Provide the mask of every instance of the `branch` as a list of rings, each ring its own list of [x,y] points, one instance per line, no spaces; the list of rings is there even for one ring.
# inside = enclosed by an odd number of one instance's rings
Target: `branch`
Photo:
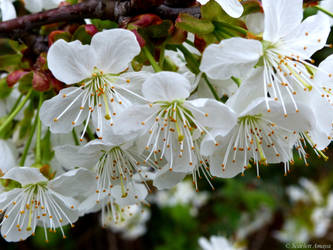
[[[43,25],[60,22],[71,22],[81,20],[85,18],[90,18],[107,19],[118,22],[121,22],[122,18],[125,17],[132,16],[144,13],[153,13],[168,19],[175,19],[179,13],[188,13],[196,16],[200,16],[200,9],[198,6],[185,8],[173,8],[172,5],[173,4],[182,2],[178,0],[169,0],[165,2],[169,5],[162,5],[163,0],[127,0],[123,1],[115,0],[89,0],[75,5],[65,6],[43,12],[33,14],[20,17],[15,19],[0,23],[0,38],[6,38],[17,39],[22,38],[22,33],[30,31]],[[193,0],[186,0],[185,3],[193,3]]]

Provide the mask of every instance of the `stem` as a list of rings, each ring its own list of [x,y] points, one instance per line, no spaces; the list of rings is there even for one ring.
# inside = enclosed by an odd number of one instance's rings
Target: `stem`
[[[217,101],[221,101],[213,86],[210,82],[206,74],[204,73],[203,72],[203,77],[205,81],[208,86],[214,97]]]
[[[73,127],[72,133],[74,141],[76,146],[79,146],[80,144],[79,140],[74,128]]]
[[[246,36],[248,35],[248,30],[245,29],[238,26],[223,22],[215,22],[214,25],[218,27],[216,28],[222,28],[220,29],[228,28],[232,30],[236,31]]]
[[[89,140],[94,140],[95,138],[94,134],[90,128],[88,124],[86,132],[88,136]]]
[[[68,6],[64,6],[54,9],[38,13],[23,16],[4,22],[0,22],[0,37],[5,38],[18,39],[22,38],[23,33],[31,33],[29,31],[47,24],[65,22],[73,22],[82,20],[85,18],[91,18],[106,19],[121,23],[124,16],[125,17],[129,17],[140,14],[149,13],[155,14],[166,19],[176,19],[180,13],[187,13],[199,18],[200,16],[200,6],[186,7],[182,8],[178,5],[169,6],[163,3],[163,0],[130,0],[126,1],[112,0],[86,0],[84,2]]]
[[[328,11],[320,6],[316,5],[318,6],[315,6],[313,7],[320,11],[333,18],[333,13]]]
[[[30,148],[33,137],[34,136],[38,121],[38,119],[35,119],[32,129],[30,133],[30,135],[25,145],[23,153],[20,161],[19,166],[24,166],[26,158]]]
[[[230,78],[236,83],[239,88],[241,84],[241,80],[240,79],[233,76]]]
[[[160,52],[159,65],[162,70],[163,68],[165,57],[165,45],[163,42],[163,45],[161,47]]]
[[[6,127],[16,116],[21,110],[29,99],[32,93],[32,89],[29,90],[29,91],[22,102],[19,103],[15,109],[4,122],[0,127],[0,132],[1,134]]]
[[[11,113],[14,111],[21,101],[24,95],[22,94],[21,93],[18,99],[17,99],[10,112]]]
[[[195,46],[194,42],[193,42],[188,39],[186,39],[185,42],[186,43],[195,48]]]
[[[41,121],[39,115],[40,109],[43,102],[43,92],[40,92],[39,101],[38,109],[37,111],[36,118],[35,118],[37,121],[37,126],[36,143],[36,151],[35,162],[36,164],[40,164],[41,162]]]
[[[200,72],[200,68],[199,70],[200,65],[198,61],[194,58],[193,54],[183,45],[179,45],[178,47],[182,52],[186,58],[192,62],[192,63],[196,68],[198,72]],[[221,101],[213,86],[210,82],[206,74],[204,73],[203,72],[203,77],[205,81],[208,86],[214,97],[217,101]]]
[[[143,47],[142,49],[146,57],[150,63],[153,68],[155,72],[161,72],[162,70],[155,60],[154,58],[147,47]]]

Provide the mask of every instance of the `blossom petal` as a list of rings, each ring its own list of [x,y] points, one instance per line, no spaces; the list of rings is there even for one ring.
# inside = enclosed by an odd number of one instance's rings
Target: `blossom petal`
[[[152,115],[157,111],[154,107],[150,107],[147,105],[136,105],[129,107],[124,111],[115,119],[114,132],[117,134],[123,135],[127,134],[136,133],[139,135],[141,131],[142,133],[149,129],[150,125],[155,121],[155,116],[154,118],[149,120],[148,118]]]
[[[273,1],[269,0],[263,0],[262,3],[264,11],[265,17],[265,30],[263,36],[264,40],[272,42],[277,42],[281,38],[289,34],[301,23],[303,16],[303,0],[292,0],[294,1],[286,0]]]
[[[72,84],[80,82],[85,79],[91,76],[93,72],[94,67],[96,63],[96,58],[94,52],[89,45],[82,45],[80,41],[77,40],[73,42],[67,42],[61,39],[56,41],[50,48],[47,56],[48,66],[54,76],[59,80],[67,84]]]
[[[16,18],[16,11],[14,6],[12,2],[12,0],[2,0],[0,3],[1,17],[2,21],[5,21]]]
[[[185,178],[186,174],[186,173],[177,172],[173,171],[169,171],[169,168],[165,166],[158,172],[153,181],[153,185],[159,189],[159,190],[168,189],[172,188],[174,186]]]
[[[69,171],[57,177],[49,182],[48,185],[49,188],[65,196],[73,197],[81,194],[93,192],[96,189],[95,174],[86,169],[80,168],[73,170]]]
[[[34,184],[48,181],[46,177],[45,177],[40,173],[39,169],[30,167],[16,167],[11,169],[2,177],[0,178],[5,179],[10,179],[18,182],[23,186],[25,186],[29,184]]]
[[[82,101],[84,93],[84,90],[73,87],[62,89],[58,95],[44,102],[41,108],[40,113],[40,118],[44,125],[50,127],[51,133],[67,133],[71,132],[74,126],[77,126],[83,123],[87,116],[88,108],[85,106],[77,121],[73,126],[73,121],[75,121],[82,105]],[[56,119],[66,109],[68,110],[58,119]]]
[[[255,34],[260,34],[264,32],[264,14],[260,12],[251,14],[245,16],[245,22],[248,29],[250,31]]]
[[[196,120],[202,125],[206,127],[213,128],[217,128],[225,131],[225,133],[229,132],[237,122],[237,117],[235,113],[226,105],[222,103],[215,100],[211,99],[200,98],[192,101],[186,101],[186,103],[191,105],[186,105],[190,110],[194,116],[195,120]]]
[[[226,103],[226,105],[227,105],[232,108],[235,112],[239,114],[243,112],[249,105],[255,99],[266,95],[266,94],[263,87],[264,81],[264,71],[263,67],[260,67],[252,71],[247,79],[243,81],[241,85],[234,95],[230,97]]]
[[[142,201],[145,199],[148,194],[147,188],[146,188],[144,184],[133,184],[132,186],[128,185],[127,196],[123,198],[123,194],[122,189],[120,185],[118,185],[112,188],[112,189],[111,195],[115,198],[116,202],[119,206],[124,206],[136,204],[137,202]]]
[[[95,51],[96,55],[97,61],[95,66],[102,70],[106,73],[110,73],[117,74],[123,71],[127,68],[134,57],[140,53],[140,47],[138,43],[134,34],[130,31],[122,29],[113,29],[100,32],[93,36],[91,43],[91,48]]]
[[[210,78],[223,80],[228,79],[233,76],[236,77],[243,77],[247,75],[250,71],[257,63],[263,52],[262,49],[262,45],[259,41],[241,38],[232,38],[224,40],[219,44],[213,44],[208,46],[204,51],[200,68],[201,71],[206,73]]]
[[[332,88],[333,88],[333,66],[332,68],[333,62],[333,55],[331,55],[329,56],[319,64],[318,68],[319,68],[315,74],[314,81],[320,86],[328,86]]]
[[[214,153],[211,157],[209,162],[210,168],[210,173],[214,176],[224,178],[232,178],[239,174],[243,171],[243,157],[243,153],[241,154],[237,153],[234,163],[233,160],[232,162],[233,158],[231,155],[225,155],[225,150],[219,150]],[[224,157],[223,159],[224,156],[229,158],[228,159],[225,165],[224,172],[222,169],[221,164],[223,163]],[[246,165],[248,163],[249,157],[248,157],[246,161]]]
[[[321,49],[325,46],[328,36],[330,32],[330,28],[329,17],[322,15],[315,15],[307,18],[290,34],[285,38],[284,44],[284,48],[286,48],[290,51],[299,56],[303,56],[304,58],[308,58],[314,54],[317,51]]]
[[[0,170],[4,173],[8,171],[9,169],[13,168],[16,164],[16,159],[18,155],[18,154],[14,146],[10,141],[0,140],[0,156],[1,160],[0,165]]]
[[[217,0],[217,1],[221,6],[226,13],[232,17],[237,18],[241,16],[244,10],[242,5],[239,0]]]
[[[147,100],[152,102],[159,101],[171,101],[179,99],[183,99],[187,98],[190,94],[191,85],[189,81],[183,76],[177,73],[173,72],[160,72],[155,74],[154,74],[145,81],[142,88],[142,92],[144,96]]]
[[[28,10],[33,13],[40,12],[43,8],[43,0],[29,0],[24,2],[25,4],[25,8]]]
[[[58,146],[54,148],[56,158],[62,166],[68,169],[73,169],[77,167],[88,168],[86,169],[93,168],[97,161],[95,158],[97,156],[94,154],[87,154],[79,153],[80,147],[71,145],[65,145],[61,146]]]

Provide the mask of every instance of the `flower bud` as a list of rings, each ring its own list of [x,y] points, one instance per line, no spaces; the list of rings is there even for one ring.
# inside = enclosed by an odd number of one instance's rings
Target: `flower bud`
[[[19,70],[15,71],[11,73],[7,76],[7,83],[9,87],[13,87],[22,77],[28,73],[29,73],[29,72],[22,70]]]
[[[48,91],[50,88],[50,81],[46,74],[43,72],[37,71],[33,71],[33,74],[32,85],[35,90],[42,92]]]
[[[87,32],[90,36],[94,36],[98,31],[98,30],[95,25],[91,24],[87,24],[86,26],[85,24],[85,28],[86,34]]]

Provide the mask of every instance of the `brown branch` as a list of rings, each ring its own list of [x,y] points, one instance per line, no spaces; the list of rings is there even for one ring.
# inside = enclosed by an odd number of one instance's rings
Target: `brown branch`
[[[163,5],[163,0],[129,0],[125,1],[113,0],[89,0],[75,5],[59,7],[59,8],[25,16],[19,17],[15,19],[0,23],[0,38],[20,39],[24,33],[30,31],[43,25],[60,22],[69,22],[81,20],[85,18],[92,18],[107,19],[119,22],[121,21],[123,17],[127,17],[149,12],[159,15],[163,18],[174,19],[181,13],[185,12],[196,16],[200,16],[200,7],[178,8],[171,7],[170,4],[180,3],[182,1],[176,0],[170,0],[166,1],[169,5]],[[186,4],[194,2],[191,0],[185,0]]]

